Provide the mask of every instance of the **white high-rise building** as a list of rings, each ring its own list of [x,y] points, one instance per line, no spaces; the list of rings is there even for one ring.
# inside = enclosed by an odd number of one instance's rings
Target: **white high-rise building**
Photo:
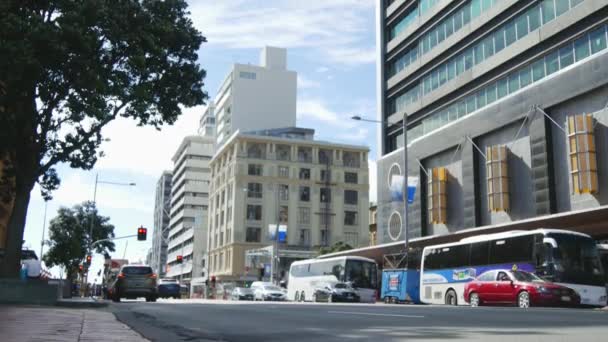
[[[169,230],[169,222],[170,218],[169,214],[171,201],[171,187],[172,173],[165,170],[157,182],[155,194],[154,223],[153,239],[151,253],[151,258],[149,264],[160,277],[164,277],[167,260],[167,241]]]
[[[209,198],[209,189],[210,173],[209,164],[214,154],[214,137],[186,136],[172,158],[174,165],[172,184],[170,229],[168,239],[167,267],[166,276],[180,279],[183,284],[190,284],[191,279],[205,277],[207,228],[207,214]],[[182,256],[183,263],[177,263],[177,256]]]
[[[287,70],[287,49],[272,47],[264,47],[261,53],[260,65],[234,64],[232,69],[223,82],[214,101],[214,110],[216,125],[216,141],[219,148],[236,131],[244,132],[265,130],[286,127],[294,127],[296,123],[297,72]]]

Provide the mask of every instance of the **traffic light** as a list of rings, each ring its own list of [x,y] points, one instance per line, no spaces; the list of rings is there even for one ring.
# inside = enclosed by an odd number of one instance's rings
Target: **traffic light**
[[[79,266],[79,270],[81,273],[84,269],[84,267],[81,263]]]
[[[183,261],[183,256],[181,255],[177,255],[176,259],[177,263],[180,263],[180,265]]]
[[[91,255],[87,255],[86,258],[86,262],[87,266],[90,265],[91,265],[92,257]]]
[[[137,229],[137,237],[138,241],[145,241],[147,238],[147,228],[141,227]]]

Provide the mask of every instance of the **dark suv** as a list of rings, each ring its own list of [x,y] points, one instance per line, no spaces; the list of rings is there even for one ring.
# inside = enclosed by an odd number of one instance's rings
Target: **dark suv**
[[[135,265],[126,265],[121,267],[120,271],[112,286],[110,296],[114,302],[119,302],[121,298],[134,299],[144,297],[147,302],[155,302],[158,296],[156,284],[157,276],[149,266]]]

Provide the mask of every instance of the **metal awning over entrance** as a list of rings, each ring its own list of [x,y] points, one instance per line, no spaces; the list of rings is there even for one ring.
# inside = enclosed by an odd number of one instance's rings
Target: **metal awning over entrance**
[[[550,215],[496,225],[479,227],[467,229],[444,235],[432,236],[410,239],[409,243],[411,248],[423,248],[427,246],[459,241],[466,237],[504,232],[514,230],[532,230],[540,228],[550,228],[570,230],[587,234],[598,240],[603,240],[608,239],[608,205],[596,208]],[[381,266],[383,262],[383,256],[389,254],[397,254],[406,252],[403,240],[384,244],[328,254],[318,257],[325,258],[348,255],[366,257],[374,260]]]

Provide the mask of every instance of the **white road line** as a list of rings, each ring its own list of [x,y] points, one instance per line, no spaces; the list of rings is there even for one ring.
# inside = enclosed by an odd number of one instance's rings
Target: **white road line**
[[[425,318],[425,316],[417,315],[409,315],[393,314],[373,313],[359,312],[339,311],[328,311],[328,313],[335,314],[342,314],[359,315],[376,316],[395,317],[416,318]]]

